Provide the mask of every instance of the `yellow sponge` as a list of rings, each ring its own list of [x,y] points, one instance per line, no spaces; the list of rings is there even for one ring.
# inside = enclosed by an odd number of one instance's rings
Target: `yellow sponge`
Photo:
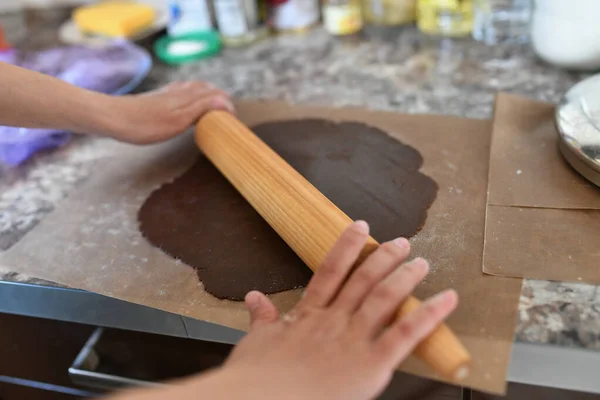
[[[149,27],[154,21],[156,17],[156,11],[150,6],[132,2],[108,1],[92,5],[82,7],[76,10],[73,15],[73,19],[75,23],[82,32],[92,34],[113,37],[131,37],[145,28]]]

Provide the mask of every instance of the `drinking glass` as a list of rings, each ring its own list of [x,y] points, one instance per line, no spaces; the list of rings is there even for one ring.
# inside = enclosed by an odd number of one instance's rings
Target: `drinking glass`
[[[503,43],[526,43],[529,39],[529,29],[532,12],[532,0],[475,0],[474,7],[474,22],[472,35],[477,40],[492,45]]]

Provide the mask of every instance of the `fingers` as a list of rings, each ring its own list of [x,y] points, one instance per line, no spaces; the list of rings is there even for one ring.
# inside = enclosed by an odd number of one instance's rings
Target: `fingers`
[[[191,99],[193,103],[203,98],[214,98],[218,97],[224,100],[229,101],[229,95],[224,91],[220,89],[216,88],[211,85],[200,85],[196,86],[193,86],[189,88]]]
[[[369,227],[367,223],[363,221],[357,221],[344,230],[341,236],[328,254],[326,258],[311,280],[305,291],[304,296],[295,308],[300,309],[304,307],[322,307],[328,304],[336,295],[340,286],[344,281],[352,268],[366,242],[369,232]]]
[[[214,110],[222,110],[234,113],[235,111],[234,107],[228,97],[223,91],[216,89],[209,89],[211,90],[199,91],[193,102],[183,109],[183,113],[192,121],[196,121],[209,111]]]
[[[439,325],[456,307],[458,302],[458,298],[456,292],[452,290],[448,290],[438,294],[422,303],[416,310],[393,323],[379,338],[376,343],[379,352],[386,357],[389,357],[390,365],[397,365],[405,359],[419,343],[432,333]]]
[[[271,323],[277,321],[279,318],[279,312],[275,306],[263,293],[256,291],[252,291],[247,294],[245,298],[245,303],[250,313],[251,321],[251,329],[261,325]]]
[[[235,111],[227,93],[219,89],[208,83],[197,81],[190,81],[186,82],[175,82],[168,85],[161,89],[167,96],[172,99],[174,108],[179,109],[192,120],[197,120],[207,112],[214,109],[218,109],[225,110],[232,113]]]
[[[374,337],[387,325],[398,309],[398,305],[409,295],[428,273],[429,267],[428,263],[422,259],[418,258],[403,265],[395,270],[383,280],[374,287],[359,307],[351,322],[354,328],[364,332],[367,336]]]
[[[213,102],[212,105],[214,109],[218,109],[226,111],[233,114],[235,113],[235,108],[233,104],[227,95],[218,95],[213,98]]]
[[[335,307],[348,311],[355,311],[363,301],[367,294],[382,280],[398,267],[408,257],[410,250],[410,246],[407,240],[403,238],[399,238],[383,244],[362,263],[354,272],[348,281],[341,290],[335,302]]]
[[[210,89],[216,89],[213,85],[209,83],[200,81],[176,81],[168,84],[160,88],[159,91],[166,92],[176,92],[189,91],[191,92],[203,89],[207,90]]]

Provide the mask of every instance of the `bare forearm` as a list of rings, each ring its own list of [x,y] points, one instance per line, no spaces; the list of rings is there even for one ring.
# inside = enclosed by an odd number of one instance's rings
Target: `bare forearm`
[[[122,392],[114,397],[110,397],[106,400],[160,400],[164,399],[191,400],[209,399],[214,400],[228,400],[234,398],[243,398],[247,400],[273,400],[281,398],[279,391],[275,387],[275,391],[278,395],[274,397],[272,388],[267,385],[256,384],[250,374],[231,372],[224,369],[219,369],[176,381],[169,382],[169,386],[161,389],[136,389]],[[293,398],[291,393],[289,399]]]
[[[110,117],[105,113],[110,112],[110,97],[101,94],[88,91],[71,85],[58,79],[8,64],[0,62],[0,125],[58,129],[84,133],[103,134],[105,130],[109,130]]]
[[[203,82],[175,82],[157,90],[140,95],[120,96],[110,96],[78,88],[58,79],[0,62],[0,125],[36,128],[58,129],[72,132],[108,136],[126,142],[141,144],[153,143],[167,140],[183,132],[207,112],[213,109],[219,109],[234,112],[233,107],[226,93]]]

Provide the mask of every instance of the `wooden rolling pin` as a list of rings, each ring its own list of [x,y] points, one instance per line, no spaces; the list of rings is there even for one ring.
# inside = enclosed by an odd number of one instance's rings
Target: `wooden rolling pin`
[[[196,126],[195,139],[198,146],[208,158],[307,265],[315,272],[343,231],[353,221],[234,116],[222,111],[212,111],[203,117]],[[441,325],[415,349],[415,354],[448,380],[460,381],[467,376],[470,356],[458,339],[446,325]],[[398,316],[403,316],[417,308],[421,302],[410,296],[399,309]],[[380,245],[370,236],[360,258],[365,258]]]

